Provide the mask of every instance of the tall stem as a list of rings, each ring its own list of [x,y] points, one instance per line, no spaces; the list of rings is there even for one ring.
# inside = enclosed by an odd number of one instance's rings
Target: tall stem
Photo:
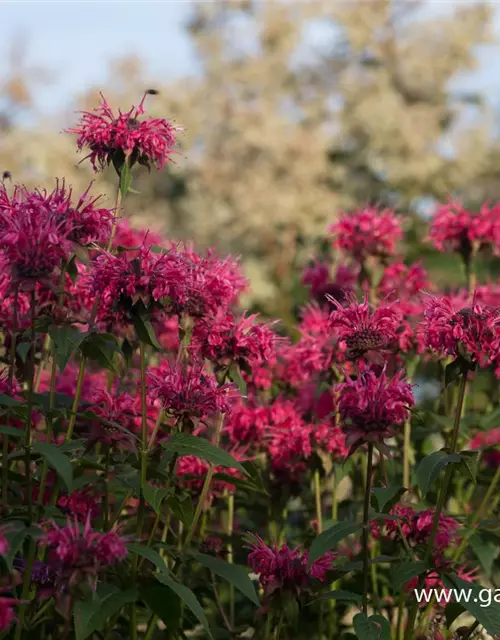
[[[28,383],[27,412],[25,442],[25,479],[27,511],[28,519],[31,525],[33,515],[32,482],[31,459],[32,437],[32,422],[34,399],[35,364],[36,348],[36,330],[35,326],[36,316],[36,300],[35,289],[33,288],[30,299],[31,323],[31,349],[29,379]],[[30,537],[28,556],[23,578],[22,597],[21,596],[22,603],[19,608],[19,618],[15,633],[15,640],[20,640],[25,620],[27,602],[29,598],[32,571],[36,553],[36,544],[34,538]]]
[[[317,528],[318,534],[321,534],[323,530],[322,509],[321,491],[320,478],[319,470],[315,470],[314,475],[315,506],[316,510]]]
[[[16,349],[17,331],[18,323],[17,318],[18,312],[19,290],[16,286],[14,297],[13,312],[13,324],[11,334],[11,342],[10,349],[8,383],[9,392],[12,393],[15,369],[15,361]],[[9,437],[5,434],[3,435],[2,462],[2,503],[4,514],[8,509],[8,473],[9,463],[8,459],[9,451]]]
[[[425,553],[425,559],[430,560],[432,556],[432,552],[434,548],[434,544],[439,524],[439,519],[446,501],[454,469],[453,465],[447,465],[444,478],[436,505],[432,527]],[[450,454],[456,453],[459,434],[459,430],[466,391],[467,383],[467,370],[461,376],[457,404],[450,448]],[[418,611],[418,603],[415,597],[410,611],[405,638],[405,640],[411,640],[413,637],[413,630]],[[419,579],[418,588],[421,588],[424,579],[422,575]]]
[[[110,236],[107,247],[107,251],[110,252],[112,249],[117,227],[122,200],[122,179],[120,175],[120,179],[117,191],[115,203],[115,211],[113,223]]]
[[[372,476],[373,466],[373,443],[369,443],[368,445],[366,481],[364,501],[363,522],[363,575],[364,579],[363,602],[363,613],[367,616],[368,604],[369,574],[369,534],[368,530],[369,524],[369,516],[370,496]]]
[[[233,564],[233,547],[231,539],[233,534],[234,522],[234,495],[232,492],[228,497],[228,513],[227,534],[228,538],[227,551],[227,559],[229,564]],[[233,628],[235,623],[235,594],[234,585],[230,583],[230,591],[229,595],[230,605],[230,618],[231,628]]]
[[[205,503],[210,489],[210,486],[214,472],[214,466],[211,462],[210,464],[196,508],[192,522],[184,541],[183,548],[187,548],[193,537],[195,532]],[[224,421],[224,414],[219,412],[217,415],[216,425],[215,440],[214,444],[218,447]]]

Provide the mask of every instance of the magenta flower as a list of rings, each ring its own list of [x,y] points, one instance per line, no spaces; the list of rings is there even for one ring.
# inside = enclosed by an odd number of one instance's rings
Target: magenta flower
[[[500,427],[496,427],[485,432],[479,432],[468,442],[468,449],[473,450],[483,450],[482,459],[488,467],[497,468],[500,466],[500,450],[498,450],[500,443]]]
[[[336,308],[330,315],[330,326],[335,332],[341,347],[346,350],[347,359],[356,359],[371,351],[381,351],[398,342],[398,331],[401,325],[401,315],[395,303],[387,303],[382,301],[375,311],[371,309],[366,296],[362,303],[358,303],[354,297],[349,300],[350,304],[346,307],[341,306],[338,302],[333,301]]]
[[[136,399],[126,392],[113,394],[104,390],[97,390],[92,394],[88,409],[98,416],[103,421],[93,420],[89,437],[88,447],[93,446],[97,441],[109,446],[119,446],[131,450],[134,446],[134,433],[138,432],[138,423],[141,415]]]
[[[7,597],[0,597],[0,631],[2,632],[7,630],[15,619],[15,615],[14,613],[13,606],[18,604],[20,602],[15,599]]]
[[[10,266],[14,281],[50,281],[53,272],[62,266],[62,262],[68,258],[71,252],[71,243],[68,236],[68,229],[64,222],[58,214],[39,202],[37,194],[27,192],[24,188],[16,187],[8,206],[0,208],[0,246]],[[5,191],[5,187],[0,184],[0,194]]]
[[[484,246],[492,246],[495,252],[498,253],[500,236],[500,209],[498,205],[491,207],[485,203],[478,212],[469,211],[457,200],[451,200],[446,204],[438,207],[432,220],[428,238],[431,240],[437,250],[445,252],[456,252],[462,254],[467,260],[473,250],[478,250]]]
[[[378,376],[371,368],[360,372],[356,379],[337,384],[335,389],[338,393],[338,404],[341,426],[346,435],[346,445],[352,448],[366,442],[380,442],[394,435],[397,426],[403,424],[408,418],[410,408],[415,404],[411,385],[403,379],[403,373],[399,372],[392,378],[387,377],[384,369]]]
[[[456,602],[450,593],[450,589],[445,586],[441,574],[437,572],[431,572],[426,574],[422,590],[425,591],[430,599],[438,592],[442,593],[441,600],[435,600],[436,607],[444,607],[450,602]],[[465,566],[461,566],[453,570],[458,577],[467,582],[473,582],[478,578],[477,573],[477,569],[471,569]],[[419,586],[419,577],[415,577],[404,584],[404,590],[409,593],[413,593]],[[422,598],[419,605],[421,607],[427,606],[427,600]],[[444,640],[444,636],[438,632],[435,640]]]
[[[290,592],[293,596],[298,598],[304,594],[310,593],[315,581],[323,583],[327,580],[327,574],[332,568],[334,553],[327,553],[313,563],[308,568],[308,552],[302,551],[298,548],[292,549],[286,544],[280,546],[276,544],[269,546],[257,535],[250,535],[250,547],[251,551],[248,557],[248,564],[258,576],[266,598],[272,597],[275,593]]]
[[[473,363],[483,367],[489,365],[499,357],[500,340],[500,315],[498,310],[481,304],[474,295],[471,302],[467,303],[462,296],[451,297],[447,296],[438,297],[430,296],[427,301],[423,329],[425,345],[442,356],[449,355],[453,356],[464,355],[468,356]]]
[[[153,401],[158,400],[163,408],[171,414],[177,417],[185,416],[198,417],[213,415],[218,412],[227,413],[235,389],[232,385],[226,384],[219,386],[216,377],[212,374],[205,371],[202,365],[185,366],[181,363],[174,364],[166,362],[159,368],[149,372],[147,376],[148,392],[150,397]]]
[[[209,463],[202,459],[192,456],[184,456],[179,458],[177,465],[177,474],[180,485],[190,491],[193,496],[199,496],[202,490],[207,473],[209,469]],[[209,502],[215,497],[221,497],[225,492],[234,493],[236,487],[229,481],[214,478],[210,486],[208,498]],[[214,469],[215,474],[219,473],[237,478],[241,478],[241,473],[234,469],[219,466]],[[230,451],[231,455],[237,460],[241,460],[240,454],[236,451]]]
[[[355,261],[364,262],[369,256],[382,257],[391,256],[395,254],[397,242],[401,239],[402,235],[401,225],[393,211],[388,209],[380,211],[374,207],[367,207],[361,210],[342,214],[337,222],[333,223],[329,229],[332,233],[334,238],[334,246],[341,249],[350,255]]]
[[[46,545],[50,552],[49,559],[51,565],[57,569],[57,583],[62,586],[78,586],[82,580],[87,581],[90,586],[95,586],[98,573],[106,568],[117,564],[124,560],[128,553],[125,540],[114,531],[103,533],[95,531],[91,528],[89,515],[82,529],[77,520],[68,520],[64,528],[53,522],[40,544]]]
[[[266,431],[266,428],[269,422],[269,411],[268,407],[262,406],[251,406],[244,404],[239,404],[234,407],[228,415],[224,427],[224,433],[228,434],[230,440],[233,444],[250,445],[259,445]]]
[[[91,488],[85,488],[73,492],[67,496],[60,496],[57,501],[57,506],[64,515],[83,523],[89,518],[91,520],[97,517],[100,511],[100,505],[96,497],[91,494]]]
[[[101,93],[101,104],[91,112],[82,112],[81,120],[76,127],[68,129],[67,133],[77,134],[77,145],[80,151],[85,148],[90,150],[89,157],[95,171],[104,170],[112,161],[119,162],[129,157],[129,166],[137,162],[148,167],[153,164],[160,170],[165,163],[171,159],[176,141],[176,134],[183,129],[174,125],[162,118],[147,118],[141,119],[145,111],[144,104],[146,97],[150,92],[146,92],[141,102],[137,107],[133,106],[128,112],[115,114]]]
[[[398,520],[385,520],[382,530],[377,522],[372,523],[372,532],[377,539],[382,535],[396,541],[401,541],[401,531],[411,547],[427,545],[432,531],[435,509],[429,509],[419,512],[415,511],[412,506],[397,504],[388,514],[392,516],[398,516]],[[433,557],[436,564],[442,565],[444,561],[444,552],[456,545],[459,539],[458,535],[459,523],[453,518],[440,514],[437,531],[434,540]]]
[[[257,323],[257,315],[236,319],[230,312],[219,314],[215,317],[203,319],[195,325],[190,346],[192,352],[199,357],[213,361],[221,367],[227,366],[234,362],[244,368],[256,366],[272,362],[275,358],[277,337],[272,328],[272,324]]]

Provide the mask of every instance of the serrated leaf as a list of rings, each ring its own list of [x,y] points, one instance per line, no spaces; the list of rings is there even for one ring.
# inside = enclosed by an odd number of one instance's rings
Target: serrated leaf
[[[166,451],[182,456],[194,456],[205,460],[215,465],[229,468],[233,468],[248,476],[249,474],[241,463],[224,450],[212,444],[203,438],[183,433],[176,433],[166,442],[161,444]]]
[[[116,337],[108,333],[101,334],[95,333],[90,333],[81,343],[80,348],[83,355],[89,359],[98,362],[102,367],[112,371],[117,372],[117,367],[114,358],[115,354],[121,354],[121,350],[116,341]]]
[[[133,322],[136,333],[140,341],[153,347],[158,350],[163,349],[158,341],[154,328],[149,319],[148,319],[142,314],[133,315]]]
[[[490,578],[492,571],[494,561],[498,554],[498,546],[484,540],[482,538],[479,534],[475,534],[470,538],[469,542],[473,552],[478,559],[484,571],[485,578]]]
[[[165,573],[162,573],[157,576],[159,581],[164,584],[179,596],[179,597],[191,611],[204,628],[211,639],[213,640],[213,636],[209,626],[209,624],[204,611],[193,592],[187,587],[179,583]]]
[[[118,171],[119,175],[119,185],[122,198],[125,198],[131,186],[132,182],[132,171],[125,160]],[[117,211],[114,215],[118,215]]]
[[[247,396],[247,387],[246,383],[241,374],[239,367],[233,363],[230,367],[228,373],[230,378],[237,386],[242,396]]]
[[[461,461],[458,466],[458,469],[468,477],[475,484],[477,480],[478,460],[478,452],[474,451],[463,451],[459,454],[461,458]]]
[[[461,591],[468,596],[460,598],[460,602],[468,612],[476,618],[489,634],[494,635],[500,633],[500,603],[494,601],[489,591],[490,600],[486,603],[482,597],[485,588],[475,583],[466,581],[455,575],[442,576],[446,588],[455,588]]]
[[[33,450],[45,458],[49,465],[53,468],[64,483],[68,492],[70,493],[72,489],[73,475],[73,469],[70,461],[66,455],[57,446],[42,442],[37,442],[33,444]]]
[[[85,338],[89,334],[81,332],[73,326],[51,326],[49,329],[49,334],[54,346],[56,362],[60,372],[64,371],[70,359],[74,355]]]
[[[394,567],[393,568],[391,574],[393,584],[396,591],[399,591],[407,582],[413,578],[421,575],[427,571],[430,567],[429,563],[425,561],[412,561],[410,562],[404,562]]]
[[[169,493],[168,489],[160,487],[154,487],[148,484],[143,487],[143,492],[144,498],[148,504],[152,507],[154,511],[158,514],[163,501]]]
[[[179,496],[172,496],[168,498],[167,503],[175,517],[184,524],[187,528],[191,526],[194,515],[193,500],[188,496],[181,500]]]
[[[422,493],[422,496],[425,497],[434,481],[442,470],[449,464],[454,463],[459,463],[461,459],[459,454],[446,454],[444,451],[440,450],[429,455],[422,459],[416,470],[416,476],[418,485]]]
[[[146,559],[156,566],[160,572],[165,572],[167,568],[165,561],[158,552],[150,548],[137,543],[130,543],[126,545],[130,552]]]
[[[391,631],[389,623],[386,619],[381,616],[372,616],[369,618],[363,613],[357,613],[353,619],[353,624],[356,635],[359,640],[390,640],[390,631]]]
[[[340,590],[334,590],[320,596],[317,600],[331,600],[343,602],[354,602],[360,606],[363,600],[362,595],[358,594],[345,590],[338,589]]]
[[[94,633],[104,628],[107,622],[125,606],[136,602],[138,595],[137,587],[132,587],[124,591],[113,591],[102,598],[96,597],[94,599],[86,601],[76,600],[74,607],[74,616],[76,640],[86,640]]]
[[[336,523],[313,540],[309,555],[309,567],[315,561],[336,546],[340,540],[360,530],[362,526],[361,524],[348,521]]]
[[[230,564],[221,559],[209,555],[201,554],[195,554],[195,559],[202,565],[231,584],[256,605],[260,607],[260,601],[257,595],[253,584],[248,575],[247,571],[242,567],[238,565]]]
[[[374,508],[379,512],[388,512],[407,490],[406,488],[397,486],[396,487],[380,488],[373,488],[371,491],[371,501]]]
[[[181,600],[177,594],[168,587],[155,580],[150,582],[142,583],[139,587],[139,592],[140,596],[151,610],[154,613],[162,620],[169,629],[174,630],[178,627],[180,620],[182,610],[181,605]]]

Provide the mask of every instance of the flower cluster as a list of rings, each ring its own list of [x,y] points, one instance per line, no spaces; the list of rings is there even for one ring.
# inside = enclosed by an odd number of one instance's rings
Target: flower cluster
[[[68,133],[77,134],[77,145],[80,150],[87,148],[90,152],[89,156],[95,171],[102,170],[113,161],[117,162],[117,154],[121,154],[131,165],[136,161],[149,167],[152,162],[160,170],[166,162],[171,159],[176,141],[176,133],[183,130],[162,118],[149,118],[141,119],[145,112],[144,103],[149,92],[145,93],[143,98],[137,107],[133,106],[128,112],[119,112],[115,114],[101,93],[101,104],[91,112],[83,112],[80,123],[75,127],[68,129]]]

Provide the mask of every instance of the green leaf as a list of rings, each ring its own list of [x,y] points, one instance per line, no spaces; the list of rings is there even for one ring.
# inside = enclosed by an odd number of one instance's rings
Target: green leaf
[[[167,501],[167,503],[175,517],[183,523],[185,527],[190,527],[194,516],[193,502],[190,496],[186,496],[182,499],[178,496],[170,496]]]
[[[195,559],[202,565],[223,579],[230,583],[257,606],[260,606],[260,601],[257,595],[253,584],[248,575],[247,571],[242,567],[238,565],[230,564],[218,558],[209,555],[201,554],[196,554]]]
[[[33,444],[33,450],[46,459],[49,465],[53,468],[64,483],[68,492],[71,492],[73,480],[73,470],[72,465],[68,457],[56,446],[41,442],[37,442]]]
[[[460,592],[456,594],[456,598],[468,612],[476,618],[489,634],[494,635],[500,633],[500,603],[493,598],[499,598],[492,591],[474,583],[466,581],[455,575],[442,576],[446,588],[457,588]],[[483,597],[486,591],[488,598]],[[463,595],[461,598],[460,590]]]
[[[88,601],[84,601],[76,600],[74,607],[74,613],[76,640],[86,640],[95,632],[103,629],[109,620],[121,610],[124,606],[136,602],[139,594],[135,586],[123,591],[113,591],[102,598],[97,597]]]
[[[332,600],[344,602],[354,602],[360,606],[362,602],[362,595],[354,593],[349,591],[343,590],[333,590],[321,596],[317,599],[324,600]]]
[[[387,512],[398,502],[401,497],[407,490],[406,488],[397,486],[398,487],[379,488],[375,488],[371,490],[372,497],[371,501],[373,506],[377,511],[382,513]]]
[[[25,431],[15,428],[16,427],[2,426],[0,428],[0,435],[4,435],[18,439],[19,438],[23,437]]]
[[[16,351],[20,357],[23,363],[26,363],[27,356],[31,348],[31,343],[27,342],[25,343],[19,343],[16,348]]]
[[[169,629],[175,630],[179,625],[182,610],[180,597],[168,587],[155,580],[140,584],[139,591],[140,596],[151,610],[155,614],[162,620]]]
[[[126,545],[130,552],[146,559],[156,566],[160,572],[165,572],[167,568],[165,561],[158,552],[153,549],[144,546],[137,543],[130,543]]]
[[[82,342],[88,334],[81,332],[73,326],[51,326],[49,329],[49,334],[54,346],[57,366],[62,374],[71,358],[77,350]]]
[[[108,333],[101,334],[97,333],[90,333],[81,344],[81,351],[84,356],[99,363],[102,367],[117,373],[117,369],[114,356],[122,353],[117,343],[116,337]]]
[[[143,487],[143,492],[144,498],[148,504],[152,507],[156,514],[158,514],[162,503],[165,498],[169,493],[169,489],[158,487],[154,487],[148,484]]]
[[[17,407],[21,405],[23,403],[19,400],[17,400],[5,394],[0,394],[0,406],[9,407]]]
[[[155,331],[149,319],[148,319],[142,314],[133,314],[133,323],[138,337],[140,341],[153,347],[158,350],[161,350],[162,348],[156,337]]]
[[[211,639],[213,640],[213,636],[210,629],[209,624],[204,611],[193,592],[187,587],[179,583],[165,573],[161,573],[157,575],[158,580],[164,584],[179,596],[179,597],[191,611],[204,628]]]
[[[233,363],[230,367],[228,373],[230,378],[237,386],[240,392],[243,396],[247,396],[247,387],[246,383],[241,374],[239,367]]]
[[[410,562],[404,562],[394,567],[391,573],[393,585],[396,591],[400,591],[403,586],[411,579],[424,573],[430,568],[429,563],[425,561],[412,561]]]
[[[125,198],[131,186],[132,182],[132,173],[130,168],[127,163],[128,162],[123,162],[120,168],[119,173],[119,183],[121,195],[122,198]],[[117,211],[114,215],[118,215]]]
[[[469,371],[473,369],[473,365],[465,358],[460,355],[445,367],[445,385],[446,387],[452,382],[457,379],[460,375],[465,374]]]
[[[484,541],[479,534],[476,534],[470,538],[469,542],[472,549],[484,570],[485,576],[490,579],[494,561],[498,554],[498,547],[491,543]]]
[[[356,635],[359,640],[390,640],[390,626],[388,621],[381,616],[372,616],[369,618],[363,613],[359,613],[354,616],[353,624]]]
[[[467,476],[468,476],[473,483],[476,483],[477,479],[478,461],[478,457],[479,455],[477,451],[462,451],[460,454],[461,460],[458,468]]]
[[[340,540],[360,530],[362,526],[360,523],[355,523],[351,521],[344,521],[336,523],[313,540],[310,551],[309,558],[309,567],[316,560],[335,547]]]
[[[464,613],[465,609],[460,603],[456,602],[452,602],[446,605],[445,611],[446,623],[448,629],[458,617]]]
[[[446,454],[444,451],[440,450],[429,455],[422,459],[416,470],[416,476],[418,485],[420,488],[423,497],[425,497],[434,481],[442,470],[449,464],[462,462],[459,454]]]
[[[10,573],[13,569],[13,564],[15,557],[22,547],[25,541],[29,537],[38,537],[42,534],[41,530],[34,527],[26,527],[23,522],[21,528],[13,530],[6,529],[8,530],[4,535],[8,542],[9,546],[9,552],[3,557]],[[12,527],[12,522],[8,524]]]
[[[183,456],[187,456],[192,455],[210,462],[214,465],[237,469],[239,471],[248,476],[249,474],[241,463],[234,459],[230,454],[209,442],[203,438],[183,433],[176,433],[166,442],[162,444],[166,451]]]

